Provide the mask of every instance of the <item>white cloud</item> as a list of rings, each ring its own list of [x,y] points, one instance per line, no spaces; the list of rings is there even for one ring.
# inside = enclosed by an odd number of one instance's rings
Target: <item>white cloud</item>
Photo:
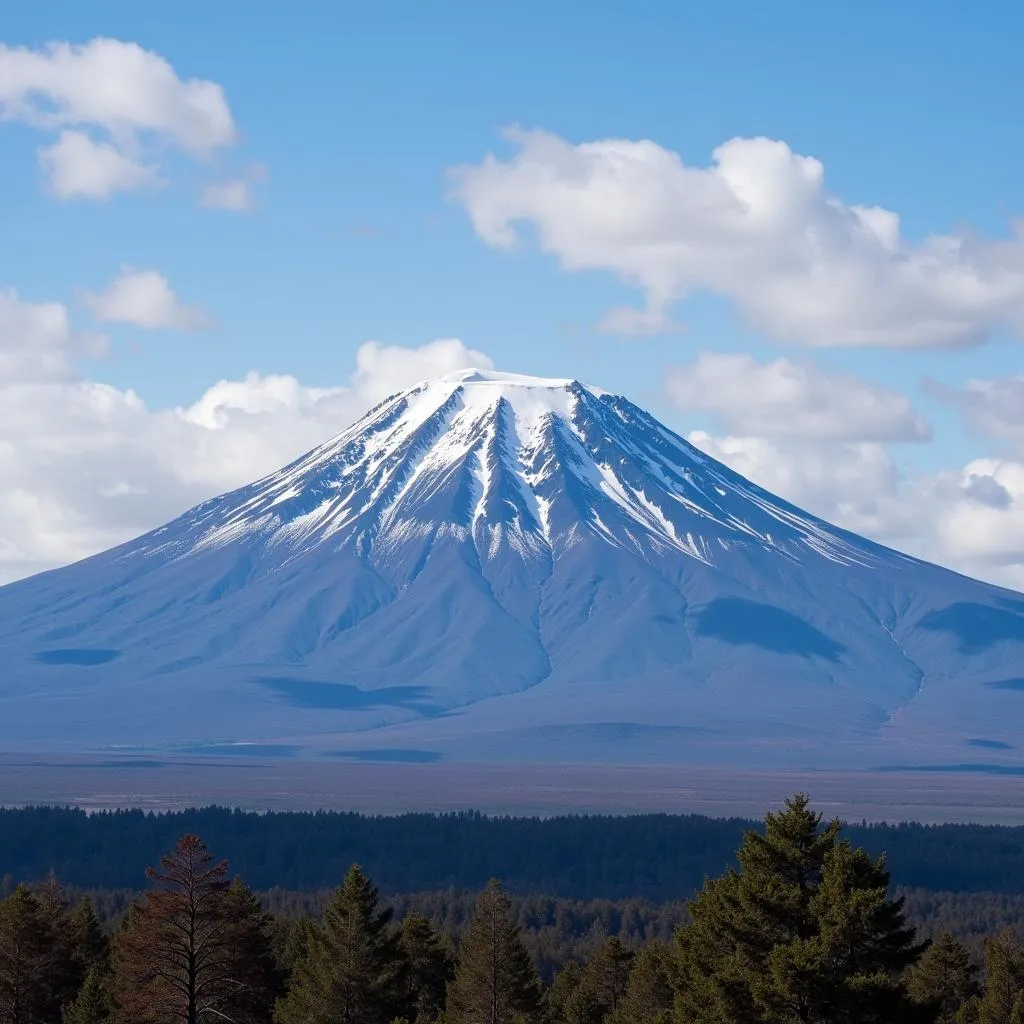
[[[687,437],[693,444],[764,488],[833,523],[888,543],[903,543],[914,538],[915,528],[903,516],[898,468],[884,445],[866,442],[835,444],[792,441],[735,435],[713,436],[703,431],[693,431]]]
[[[107,350],[107,340],[104,336],[73,331],[65,305],[54,302],[33,303],[22,300],[14,288],[0,289],[0,381],[38,382],[71,379],[76,375],[75,358],[81,356],[103,356]]]
[[[416,349],[385,345],[371,340],[361,346],[356,355],[355,386],[375,404],[397,391],[413,385],[424,379],[469,367],[487,369],[495,367],[492,360],[482,352],[466,348],[461,339],[436,339]]]
[[[62,198],[81,197],[104,199],[117,191],[135,189],[158,180],[159,170],[140,154],[173,148],[205,161],[214,151],[237,142],[237,132],[222,86],[209,80],[179,78],[171,65],[162,57],[133,43],[98,37],[80,46],[56,41],[38,49],[0,45],[0,119],[26,123],[42,131],[60,133],[55,143],[40,150],[40,161],[53,192]]]
[[[845,373],[828,370],[808,362],[793,362],[782,358],[762,364],[749,355],[702,352],[689,365],[670,368],[666,374],[666,391],[681,410],[710,412],[729,432],[766,438],[775,437],[871,442],[928,440],[932,434],[930,428],[906,396]]]
[[[816,373],[791,375],[792,365],[783,360],[761,367],[745,356],[704,356],[678,372],[688,406],[713,412],[730,433],[720,436],[697,430],[689,436],[693,443],[750,479],[831,522],[913,554],[979,578],[1024,591],[1024,377],[968,381],[961,389],[926,381],[928,393],[957,405],[979,433],[1008,442],[1009,457],[975,459],[961,467],[914,475],[901,474],[883,441],[896,440],[916,422],[916,416],[902,397],[846,377],[846,385],[823,377],[810,384]],[[829,407],[815,407],[809,417],[802,406],[808,394],[827,394]],[[829,422],[832,409],[848,430]],[[880,430],[876,438],[869,437],[872,417]],[[791,405],[785,408],[788,388]]]
[[[915,244],[903,237],[896,212],[848,203],[826,192],[821,162],[793,152],[785,143],[762,138],[735,138],[716,148],[710,167],[687,166],[679,155],[652,142],[610,139],[574,145],[548,132],[513,130],[505,134],[519,149],[508,161],[489,155],[479,164],[451,168],[452,195],[464,205],[480,238],[494,247],[511,247],[519,241],[518,224],[535,227],[540,245],[570,270],[605,269],[644,291],[648,308],[643,315],[612,313],[610,324],[631,333],[659,328],[674,301],[703,290],[731,299],[753,325],[777,338],[812,346],[872,345],[900,347],[955,346],[979,343],[1000,326],[1024,331],[1024,240],[1019,226],[1010,241],[991,241],[968,235],[933,235]]]
[[[941,508],[937,525],[937,547],[962,564],[976,566],[987,575],[1002,578],[1024,590],[1024,463],[1012,460],[979,459],[969,463],[956,478],[943,480],[951,498]]]
[[[916,477],[903,477],[883,444],[846,444],[805,442],[738,436],[714,436],[696,430],[688,436],[692,443],[758,484],[830,522],[906,552],[1004,586],[1024,591],[1024,463],[1007,460],[975,460],[964,467]]]
[[[35,380],[63,379],[72,376],[74,372],[70,356],[71,342],[71,330],[66,308],[62,304],[49,302],[36,304],[22,301],[15,289],[5,289],[0,292],[0,379]]]
[[[414,349],[369,342],[359,350],[350,382],[333,387],[307,387],[291,376],[248,374],[242,380],[217,382],[188,407],[150,410],[136,393],[80,377],[74,366],[81,344],[69,325],[67,310],[58,303],[35,305],[20,302],[14,292],[0,292],[0,479],[0,583],[61,564],[118,544],[171,518],[200,501],[272,471],[342,430],[380,399],[422,378],[471,365],[492,366],[490,359],[455,340],[441,340]]]
[[[255,204],[254,184],[267,180],[266,168],[260,163],[251,167],[246,176],[234,179],[209,184],[204,188],[199,205],[207,208],[220,209],[236,212],[243,212],[252,209]]]
[[[185,331],[199,330],[212,326],[212,319],[201,309],[184,305],[172,290],[166,278],[155,270],[139,270],[123,265],[117,278],[101,293],[81,291],[82,299],[100,322],[129,324],[144,329],[173,329]]]
[[[214,384],[192,405],[179,410],[179,414],[188,422],[212,430],[222,430],[231,426],[234,416],[262,416],[288,410],[305,414],[316,414],[321,405],[332,398],[349,393],[347,388],[319,388],[303,386],[296,378],[286,375],[261,375],[251,370],[242,380],[221,380]]]
[[[55,195],[64,199],[77,197],[106,200],[115,192],[135,189],[158,181],[156,169],[144,165],[125,155],[112,144],[94,141],[87,134],[74,130],[61,131],[57,143],[39,150],[40,164]]]
[[[1017,450],[1024,456],[1024,375],[1017,375],[1004,378],[986,380],[976,379],[968,380],[962,388],[953,388],[931,380],[925,380],[925,390],[933,396],[956,406],[972,427],[987,436],[1009,440],[1018,446]]]

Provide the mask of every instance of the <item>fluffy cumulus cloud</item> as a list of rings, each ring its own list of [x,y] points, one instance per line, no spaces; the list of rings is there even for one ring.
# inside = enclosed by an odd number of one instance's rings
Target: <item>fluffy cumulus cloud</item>
[[[980,459],[969,463],[955,478],[943,480],[952,499],[942,507],[937,526],[937,546],[962,564],[979,566],[982,573],[1004,579],[1008,583],[1024,591],[1024,462],[1011,459]]]
[[[69,380],[76,374],[75,359],[81,356],[100,356],[106,353],[108,346],[106,336],[73,331],[66,307],[56,302],[34,302],[23,300],[14,288],[0,289],[0,383],[10,381],[31,383]]]
[[[549,132],[515,130],[506,133],[517,150],[508,160],[489,155],[482,162],[450,169],[452,196],[465,206],[479,237],[495,248],[518,243],[520,224],[534,228],[540,245],[570,270],[604,269],[643,290],[647,303],[643,310],[613,309],[599,326],[622,333],[649,334],[671,327],[669,312],[675,302],[701,290],[729,298],[755,327],[776,338],[812,346],[961,346],[980,342],[999,327],[1024,331],[1024,237],[1019,226],[1008,240],[989,240],[971,235],[933,235],[915,243],[902,235],[899,215],[883,208],[849,203],[827,192],[822,163],[794,152],[784,143],[764,138],[734,138],[715,149],[710,166],[689,166],[678,154],[649,141],[609,139],[575,145]]]
[[[886,443],[927,439],[930,430],[905,397],[852,376],[783,360],[760,365],[747,355],[704,354],[667,374],[667,393],[682,409],[712,413],[723,433],[693,431],[688,437],[698,447],[769,490],[837,525],[965,573],[1024,591],[1024,377],[969,382],[960,390],[929,381],[928,392],[958,406],[976,430],[1003,443],[1003,457],[974,459],[961,468],[909,475],[900,472]]]
[[[138,160],[123,153],[110,143],[96,141],[84,132],[66,129],[54,144],[39,150],[40,165],[54,194],[63,199],[78,197],[105,200],[118,191],[129,191],[159,181],[156,168],[141,164]]]
[[[127,324],[144,329],[173,329],[185,331],[199,330],[212,326],[212,318],[202,309],[183,304],[171,288],[166,277],[154,270],[140,270],[124,265],[119,274],[103,292],[95,293],[85,290],[81,292],[81,299],[92,311],[97,320],[102,322]]]
[[[701,430],[688,435],[693,444],[752,480],[826,520],[899,549],[1007,587],[1024,591],[1024,461],[976,459],[960,469],[908,477],[901,474],[886,446],[874,443],[833,443],[734,435],[714,436]]]
[[[699,448],[770,491],[829,521],[867,536],[904,547],[918,539],[917,527],[908,517],[910,503],[904,503],[898,467],[884,445],[867,442],[827,444],[739,435],[714,435],[700,430],[689,433],[688,439]]]
[[[375,404],[396,391],[395,383],[404,388],[424,379],[465,368],[494,369],[494,363],[483,353],[466,347],[459,339],[436,339],[416,349],[385,345],[371,341],[361,346],[356,355],[355,386]]]
[[[689,365],[670,368],[665,377],[669,396],[681,410],[710,412],[727,431],[766,438],[781,437],[826,440],[876,442],[929,440],[932,431],[906,396],[847,374],[820,368],[809,362],[795,362],[780,358],[768,363],[759,363],[750,355],[701,352]]]
[[[137,394],[83,377],[77,369],[79,354],[91,352],[96,340],[75,334],[61,303],[28,304],[12,292],[0,292],[0,473],[5,483],[0,495],[0,583],[73,560],[119,543],[167,520],[200,501],[272,471],[341,430],[380,399],[422,378],[471,365],[491,366],[489,358],[455,340],[440,340],[414,349],[369,342],[359,350],[351,379],[332,387],[310,387],[290,376],[249,374],[242,379],[218,381],[187,407],[151,410]]]
[[[181,78],[164,58],[133,43],[98,37],[80,46],[58,41],[37,49],[0,45],[0,119],[25,123],[56,137],[40,150],[40,163],[52,192],[62,198],[107,199],[113,192],[135,189],[161,180],[156,154],[172,149],[202,160],[237,141],[236,127],[222,87],[213,81]]]

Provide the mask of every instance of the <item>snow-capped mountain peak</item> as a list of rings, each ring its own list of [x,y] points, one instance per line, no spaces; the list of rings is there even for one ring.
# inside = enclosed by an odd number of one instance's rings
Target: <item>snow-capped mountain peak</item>
[[[495,557],[506,543],[521,552],[548,553],[580,541],[585,534],[653,558],[666,547],[710,564],[731,543],[768,545],[796,558],[812,555],[846,562],[875,558],[870,545],[860,549],[836,530],[768,495],[711,460],[626,399],[571,379],[549,379],[471,368],[429,380],[385,399],[347,430],[280,471],[248,487],[201,506],[185,534],[173,530],[175,544],[204,546],[232,542],[243,532],[272,533],[282,545],[350,544],[362,553],[393,551],[448,534],[473,538],[481,557]]]
[[[1021,730],[1024,599],[904,556],[831,526],[763,490],[707,456],[626,398],[568,379],[545,379],[469,368],[424,382],[386,398],[346,430],[274,474],[209,501],[135,541],[66,568],[0,589],[0,743],[8,749],[90,748],[129,743],[147,749],[191,750],[246,741],[311,756],[412,751],[415,756],[493,760],[624,760],[867,765],[1011,758]]]

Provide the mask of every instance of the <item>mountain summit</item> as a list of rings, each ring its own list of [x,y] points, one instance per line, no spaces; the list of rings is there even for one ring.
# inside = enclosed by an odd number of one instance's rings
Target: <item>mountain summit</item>
[[[1015,763],[1024,702],[1024,598],[909,558],[829,525],[761,489],[705,455],[628,400],[573,380],[551,380],[472,369],[433,379],[388,398],[336,437],[271,476],[207,502],[133,542],[73,565],[0,589],[0,749],[246,751],[313,756],[524,761],[638,761],[869,767],[902,764]]]

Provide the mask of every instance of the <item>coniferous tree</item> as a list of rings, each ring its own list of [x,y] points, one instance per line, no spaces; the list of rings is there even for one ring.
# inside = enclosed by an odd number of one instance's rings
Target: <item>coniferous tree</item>
[[[406,980],[405,1017],[413,1024],[429,1024],[437,1020],[444,1008],[447,986],[454,976],[454,962],[447,946],[422,914],[412,910],[402,921],[400,929],[400,945],[407,965]]]
[[[671,950],[665,943],[655,940],[649,942],[638,951],[632,965],[624,994],[616,1009],[609,1019],[614,1024],[667,1024],[671,1019],[674,1002],[674,995],[671,978],[674,963]]]
[[[66,892],[52,870],[36,893],[41,911],[46,921],[53,943],[47,977],[49,1015],[57,1019],[61,1009],[76,997],[93,962],[102,963],[106,953],[106,942],[88,900],[73,909]]]
[[[35,894],[44,913],[52,920],[65,920],[70,913],[71,904],[66,892],[58,879],[55,871],[51,868],[42,883],[35,887]]]
[[[272,979],[267,977],[265,953],[269,953],[269,939],[258,906],[245,889],[228,882],[226,861],[217,862],[196,835],[183,836],[173,852],[161,858],[161,869],[146,872],[153,886],[131,909],[115,944],[115,989],[117,1018],[127,1024],[224,1024],[259,1024],[270,1019],[274,993]]]
[[[580,983],[568,993],[560,1003],[557,1014],[557,1020],[564,1024],[602,1024],[606,1016],[607,1008],[600,1000],[591,986],[581,979]]]
[[[1024,950],[1012,930],[1008,929],[997,937],[988,939],[985,944],[985,979],[983,993],[978,1006],[978,1024],[1024,1024]]]
[[[801,794],[787,801],[783,811],[766,815],[764,833],[747,832],[738,853],[739,870],[730,869],[723,877],[708,880],[690,907],[691,922],[678,932],[680,958],[679,1003],[682,1022],[729,1024],[736,1021],[755,1022],[769,1019],[769,1006],[780,1001],[769,962],[773,952],[813,938],[818,931],[810,903],[819,885],[826,855],[837,843],[841,824],[835,820],[823,829],[821,815],[811,810],[807,798]],[[788,1000],[797,1004],[797,1020],[804,1005],[812,1002],[810,970],[797,971],[791,964],[785,982]],[[809,990],[803,994],[793,990],[801,983]]]
[[[319,929],[307,914],[303,914],[292,921],[279,922],[277,960],[283,975],[285,995],[290,988],[299,964],[304,962],[308,956],[314,937]],[[284,928],[280,929],[283,922]]]
[[[85,970],[83,982],[74,999],[64,1005],[62,1013],[62,1024],[102,1024],[111,1019],[114,1010],[113,1001],[110,956],[110,941],[104,933],[89,898],[82,898],[70,915],[69,925],[76,958]]]
[[[325,912],[323,926],[309,933],[307,954],[296,966],[287,996],[279,1003],[276,1018],[282,1024],[387,1024],[404,1011],[405,981],[405,963],[397,933],[391,926],[392,910],[380,907],[378,892],[359,867],[353,865],[341,886],[334,894]]]
[[[904,899],[889,899],[890,878],[883,856],[877,859],[841,840],[826,854],[820,885],[811,904],[819,932],[815,938],[801,945],[810,953],[809,961],[816,964],[824,996],[820,1011],[830,1024],[875,1024],[879,1022],[920,1020],[924,1016],[907,991],[904,976],[907,969],[918,962],[929,943],[916,941],[915,929],[907,924],[903,913]]]
[[[916,1011],[899,980],[900,973],[916,961],[922,950],[903,918],[901,902],[888,899],[888,875],[883,864],[840,840],[837,820],[823,828],[821,816],[811,810],[805,795],[789,799],[781,813],[766,815],[764,834],[747,833],[738,852],[739,869],[707,882],[691,906],[691,922],[679,930],[678,1015],[681,1024],[826,1024],[908,1021]]]
[[[107,975],[99,968],[93,967],[87,972],[84,982],[74,999],[65,1004],[62,1013],[62,1024],[103,1024],[110,1019],[112,1008]]]
[[[980,987],[977,980],[978,968],[972,961],[968,950],[944,931],[932,944],[909,974],[907,985],[910,996],[920,1006],[930,1008],[935,1015],[936,1024],[962,1024],[970,1014],[980,994]]]
[[[264,912],[257,898],[241,880],[236,877],[226,891],[221,912],[225,924],[222,936],[227,960],[235,963],[235,992],[227,998],[223,1012],[233,1020],[247,1024],[268,1024],[272,1021],[275,1002],[284,992],[283,974],[273,953],[270,915]]]
[[[622,943],[619,937],[607,938],[585,967],[571,961],[557,975],[549,995],[549,1003],[556,1018],[566,1024],[602,1024],[618,1007],[624,997],[634,956]]]
[[[41,1021],[52,1020],[59,1014],[59,1005],[55,1007],[49,974],[54,962],[55,937],[38,898],[26,886],[19,886],[0,903],[0,1024],[36,1024]]]
[[[496,880],[492,880],[478,898],[473,919],[460,947],[455,977],[449,988],[445,1016],[446,1024],[509,1024],[513,1022],[537,1020],[541,1009],[541,990],[539,981],[523,942],[510,900]]]
[[[46,975],[48,1017],[74,996],[80,986],[84,976],[84,969],[75,956],[74,939],[71,933],[70,923],[71,903],[52,868],[42,885],[38,886],[35,891],[40,910],[46,922],[51,945]]]
[[[552,983],[546,994],[549,1014],[553,1020],[562,1024],[575,1024],[577,1014],[575,1005],[577,992],[582,984],[585,970],[584,965],[575,960],[569,960],[555,975]]]
[[[585,973],[585,983],[593,993],[602,1008],[602,1019],[616,1010],[625,994],[634,957],[633,952],[625,947],[618,937],[612,936],[607,939],[598,952],[588,964]]]
[[[68,923],[75,956],[86,972],[93,968],[106,969],[109,965],[110,944],[97,917],[90,898],[86,897],[79,900],[70,915]]]
[[[570,960],[555,976],[552,986],[547,992],[547,1016],[558,1024],[601,1024],[607,1014],[607,1007],[602,1003],[588,978],[588,967]]]

